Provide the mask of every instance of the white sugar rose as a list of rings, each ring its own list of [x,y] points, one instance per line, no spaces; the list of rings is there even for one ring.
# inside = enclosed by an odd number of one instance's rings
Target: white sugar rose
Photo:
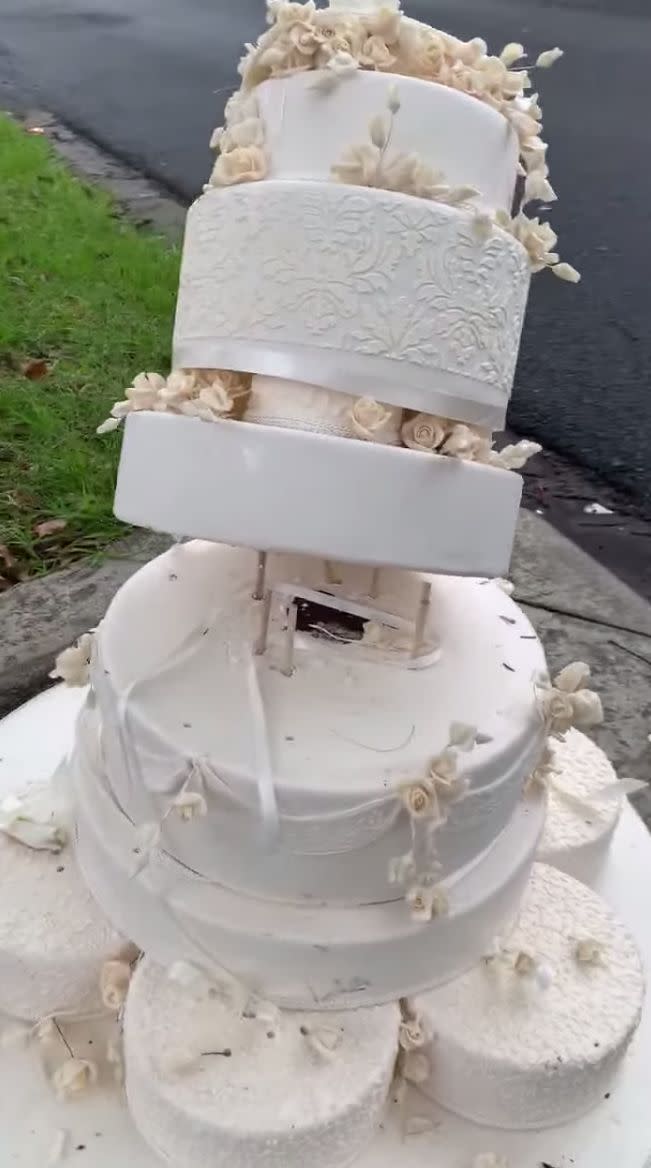
[[[589,730],[604,722],[604,713],[601,699],[596,692],[586,689],[582,689],[570,695],[573,712],[573,725],[580,730]]]
[[[383,39],[378,35],[371,35],[364,42],[361,49],[360,58],[360,63],[364,66],[378,70],[389,70],[395,61],[395,57],[391,52]]]
[[[449,456],[467,460],[471,460],[475,457],[483,437],[469,425],[459,423],[454,425],[441,451]]]
[[[125,397],[131,404],[131,409],[138,411],[153,409],[159,394],[165,383],[165,379],[159,374],[152,372],[138,374],[134,379],[133,385],[126,390]]]
[[[447,424],[441,418],[431,415],[420,413],[404,423],[401,430],[401,435],[404,445],[414,450],[434,451],[438,449],[444,441],[448,432]]]
[[[570,729],[574,721],[574,708],[572,698],[573,696],[552,688],[544,692],[542,696],[542,711],[545,724],[551,734],[562,735]]]
[[[131,967],[127,962],[118,960],[109,960],[103,964],[100,976],[100,991],[103,1004],[109,1010],[117,1012],[121,1009],[126,999],[132,973]]]
[[[553,681],[553,685],[557,689],[567,693],[573,693],[580,689],[584,688],[590,677],[590,668],[587,663],[579,661],[575,661],[564,667],[556,676]]]
[[[348,147],[345,151],[340,162],[334,164],[331,168],[331,176],[339,182],[363,186],[375,186],[381,159],[381,151],[372,143]]]
[[[258,181],[264,178],[267,173],[267,161],[265,153],[259,146],[242,146],[220,155],[216,161],[209,183],[214,186],[227,186],[245,182]]]
[[[227,153],[239,147],[262,147],[264,143],[264,129],[260,118],[249,118],[238,122],[224,131],[219,140],[219,147],[222,153]]]
[[[72,687],[83,687],[90,683],[90,669],[93,647],[93,635],[85,632],[78,640],[75,645],[65,649],[57,655],[54,668],[49,675],[52,678],[63,680],[66,685]]]
[[[96,1064],[88,1060],[73,1057],[66,1060],[53,1074],[52,1083],[57,1095],[64,1100],[82,1093],[97,1082],[98,1074]]]
[[[418,1018],[412,1018],[402,1022],[399,1029],[399,1044],[402,1049],[406,1051],[416,1050],[423,1047],[427,1041],[427,1035],[423,1026]]]
[[[437,812],[437,800],[431,784],[426,779],[417,782],[403,785],[400,789],[400,796],[403,803],[412,818],[430,818]]]
[[[311,58],[315,53],[321,43],[323,38],[318,28],[307,21],[297,21],[291,25],[287,34],[289,42],[294,49],[307,58]]]
[[[395,429],[396,417],[396,409],[387,407],[371,398],[360,398],[354,403],[350,414],[352,426],[357,437],[365,441],[378,442],[382,443],[391,440]]]
[[[417,1051],[409,1051],[406,1054],[402,1063],[402,1076],[406,1081],[416,1085],[426,1082],[430,1074],[430,1065],[428,1057],[424,1053]]]

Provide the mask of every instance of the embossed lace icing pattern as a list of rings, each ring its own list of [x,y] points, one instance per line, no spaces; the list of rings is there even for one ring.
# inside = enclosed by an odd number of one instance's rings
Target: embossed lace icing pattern
[[[205,196],[190,211],[176,326],[176,343],[201,336],[287,344],[309,342],[321,348],[385,358],[471,377],[510,392],[529,284],[525,250],[499,231],[484,243],[474,236],[470,215],[377,191],[364,193],[321,185],[295,184],[290,196],[287,183],[268,182],[258,187]],[[399,294],[397,288],[409,288],[409,295]]]

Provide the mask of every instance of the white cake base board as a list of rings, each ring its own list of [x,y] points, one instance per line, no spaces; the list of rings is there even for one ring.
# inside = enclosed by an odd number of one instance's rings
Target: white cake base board
[[[354,1163],[361,1168],[425,1168],[470,1168],[475,1154],[493,1151],[506,1157],[511,1168],[533,1168],[544,1162],[556,1168],[611,1168],[614,1163],[630,1168],[644,1168],[651,1153],[651,1125],[648,1112],[648,1084],[651,1080],[651,1004],[647,1003],[642,1023],[608,1101],[576,1122],[542,1132],[500,1132],[478,1127],[432,1107],[435,1125],[431,1132],[409,1136],[403,1144],[395,1118],[391,1113],[369,1149]],[[161,1162],[141,1142],[116,1089],[101,1088],[73,1103],[59,1104],[39,1069],[35,1052],[28,1050],[0,1050],[0,1168],[44,1168],[61,1132],[67,1132],[68,1156],[58,1162],[109,1168],[124,1162],[132,1168],[160,1168]],[[14,788],[17,764],[23,776],[36,771],[36,777],[46,777],[72,738],[74,717],[84,693],[58,688],[38,697],[0,722],[0,795]],[[651,970],[651,923],[648,910],[648,890],[651,885],[651,838],[632,809],[625,807],[608,857],[595,886],[633,932],[647,967]]]

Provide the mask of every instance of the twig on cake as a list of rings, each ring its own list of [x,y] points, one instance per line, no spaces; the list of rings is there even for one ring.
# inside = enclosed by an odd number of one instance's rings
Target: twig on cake
[[[374,746],[346,736],[331,728],[330,731],[334,736],[347,743],[358,747],[378,753],[392,753],[403,749],[410,744],[415,734],[416,728],[415,724],[412,724],[410,731],[405,739],[395,746],[383,748]]]

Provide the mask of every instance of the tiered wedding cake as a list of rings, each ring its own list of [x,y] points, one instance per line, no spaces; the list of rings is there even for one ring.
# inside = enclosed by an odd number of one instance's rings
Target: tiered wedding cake
[[[75,829],[65,941],[49,945],[55,902],[41,931],[48,960],[32,955],[13,918],[1,919],[0,1005],[26,1019],[79,1009],[96,979],[124,1022],[127,1101],[144,1138],[172,1164],[340,1168],[365,1146],[382,1115],[392,1081],[406,1111],[431,1099],[478,1122],[521,1129],[556,1124],[596,1104],[623,1055],[639,1019],[644,980],[634,944],[603,903],[570,875],[575,854],[597,861],[613,830],[624,790],[583,731],[602,719],[585,666],[575,662],[550,681],[539,641],[500,577],[508,566],[521,489],[517,474],[534,444],[492,449],[492,433],[505,422],[531,270],[579,279],[554,251],[553,231],[522,208],[552,201],[538,106],[516,44],[492,58],[481,40],[463,42],[402,16],[395,3],[332,2],[328,9],[270,0],[268,30],[241,63],[242,84],[213,140],[218,154],[210,184],[188,214],[170,377],[141,373],[101,430],[126,422],[116,499],[119,517],[178,537],[171,549],[138,572],[116,596],[99,628],[61,656],[57,672],[72,684],[90,683],[64,785]],[[2,859],[9,879],[48,883],[65,842],[50,794],[5,808]],[[95,1072],[62,1067],[57,1084],[79,1086]],[[108,920],[72,927],[91,905],[86,885]],[[143,952],[132,979],[121,936]]]

